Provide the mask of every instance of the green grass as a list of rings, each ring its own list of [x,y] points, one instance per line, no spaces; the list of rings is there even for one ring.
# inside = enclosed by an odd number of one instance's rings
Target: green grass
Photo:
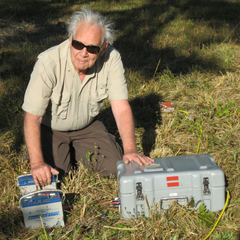
[[[204,153],[210,153],[225,173],[227,186],[231,196],[226,210],[216,228],[208,239],[239,239],[240,223],[240,104],[240,53],[239,40],[240,30],[239,1],[233,0],[224,1],[206,0],[199,1],[193,0],[166,0],[158,1],[142,0],[116,1],[106,0],[101,1],[25,0],[11,1],[1,0],[0,5],[0,171],[0,239],[120,239],[204,239],[211,230],[219,215],[202,209],[199,214],[175,203],[168,211],[160,213],[154,212],[150,218],[144,218],[128,220],[123,219],[117,209],[99,203],[110,200],[118,195],[118,182],[114,179],[102,179],[96,174],[89,172],[81,165],[78,170],[67,177],[61,187],[67,194],[68,203],[71,207],[66,212],[66,227],[49,229],[27,230],[24,226],[22,212],[17,208],[20,195],[16,182],[16,177],[30,170],[29,163],[23,157],[26,153],[26,147],[23,140],[23,114],[21,107],[25,90],[37,55],[44,50],[63,41],[67,36],[64,22],[66,22],[71,14],[85,4],[109,16],[115,22],[118,38],[114,44],[121,54],[126,71],[129,90],[129,98],[134,114],[137,149],[152,157],[158,157]],[[99,118],[103,120],[110,132],[119,137],[108,100],[106,102]],[[162,113],[159,109],[160,101],[171,101],[177,110],[170,113]]]

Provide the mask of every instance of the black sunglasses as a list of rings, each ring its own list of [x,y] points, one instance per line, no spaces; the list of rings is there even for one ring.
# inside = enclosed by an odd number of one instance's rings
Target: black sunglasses
[[[83,43],[76,40],[72,39],[72,45],[75,49],[80,50],[81,50],[86,47],[87,51],[90,53],[95,54],[99,53],[99,52],[101,48],[99,46],[89,45],[87,46],[83,44]]]

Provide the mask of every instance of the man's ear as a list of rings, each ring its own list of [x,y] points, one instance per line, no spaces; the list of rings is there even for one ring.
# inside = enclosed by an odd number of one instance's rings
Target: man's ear
[[[108,45],[108,44],[107,40],[104,44],[104,45],[100,51],[100,55],[98,56],[102,56],[104,53]]]
[[[72,44],[72,34],[70,38],[69,36],[69,48],[71,48]]]

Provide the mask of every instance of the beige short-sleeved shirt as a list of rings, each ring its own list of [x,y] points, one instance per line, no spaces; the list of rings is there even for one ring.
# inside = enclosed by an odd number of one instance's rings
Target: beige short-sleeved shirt
[[[128,94],[126,80],[124,74],[124,69],[119,52],[111,46],[108,46],[103,56],[99,57],[94,65],[88,72],[83,82],[81,82],[80,78],[75,70],[71,60],[69,45],[69,39],[60,44],[51,48],[40,54],[35,65],[25,94],[24,101],[22,106],[23,110],[34,115],[43,116],[43,124],[55,130],[62,131],[78,130],[83,128],[90,124],[103,106],[104,100],[108,97],[110,101],[124,99],[128,99]]]

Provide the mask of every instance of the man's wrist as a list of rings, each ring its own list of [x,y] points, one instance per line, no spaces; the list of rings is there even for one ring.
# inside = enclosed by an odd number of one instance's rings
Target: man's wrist
[[[35,161],[31,162],[30,160],[30,165],[32,169],[33,167],[45,164],[46,163],[42,160],[38,160],[40,161]]]
[[[126,149],[125,151],[124,149],[124,154],[133,153],[137,153],[137,149]]]

